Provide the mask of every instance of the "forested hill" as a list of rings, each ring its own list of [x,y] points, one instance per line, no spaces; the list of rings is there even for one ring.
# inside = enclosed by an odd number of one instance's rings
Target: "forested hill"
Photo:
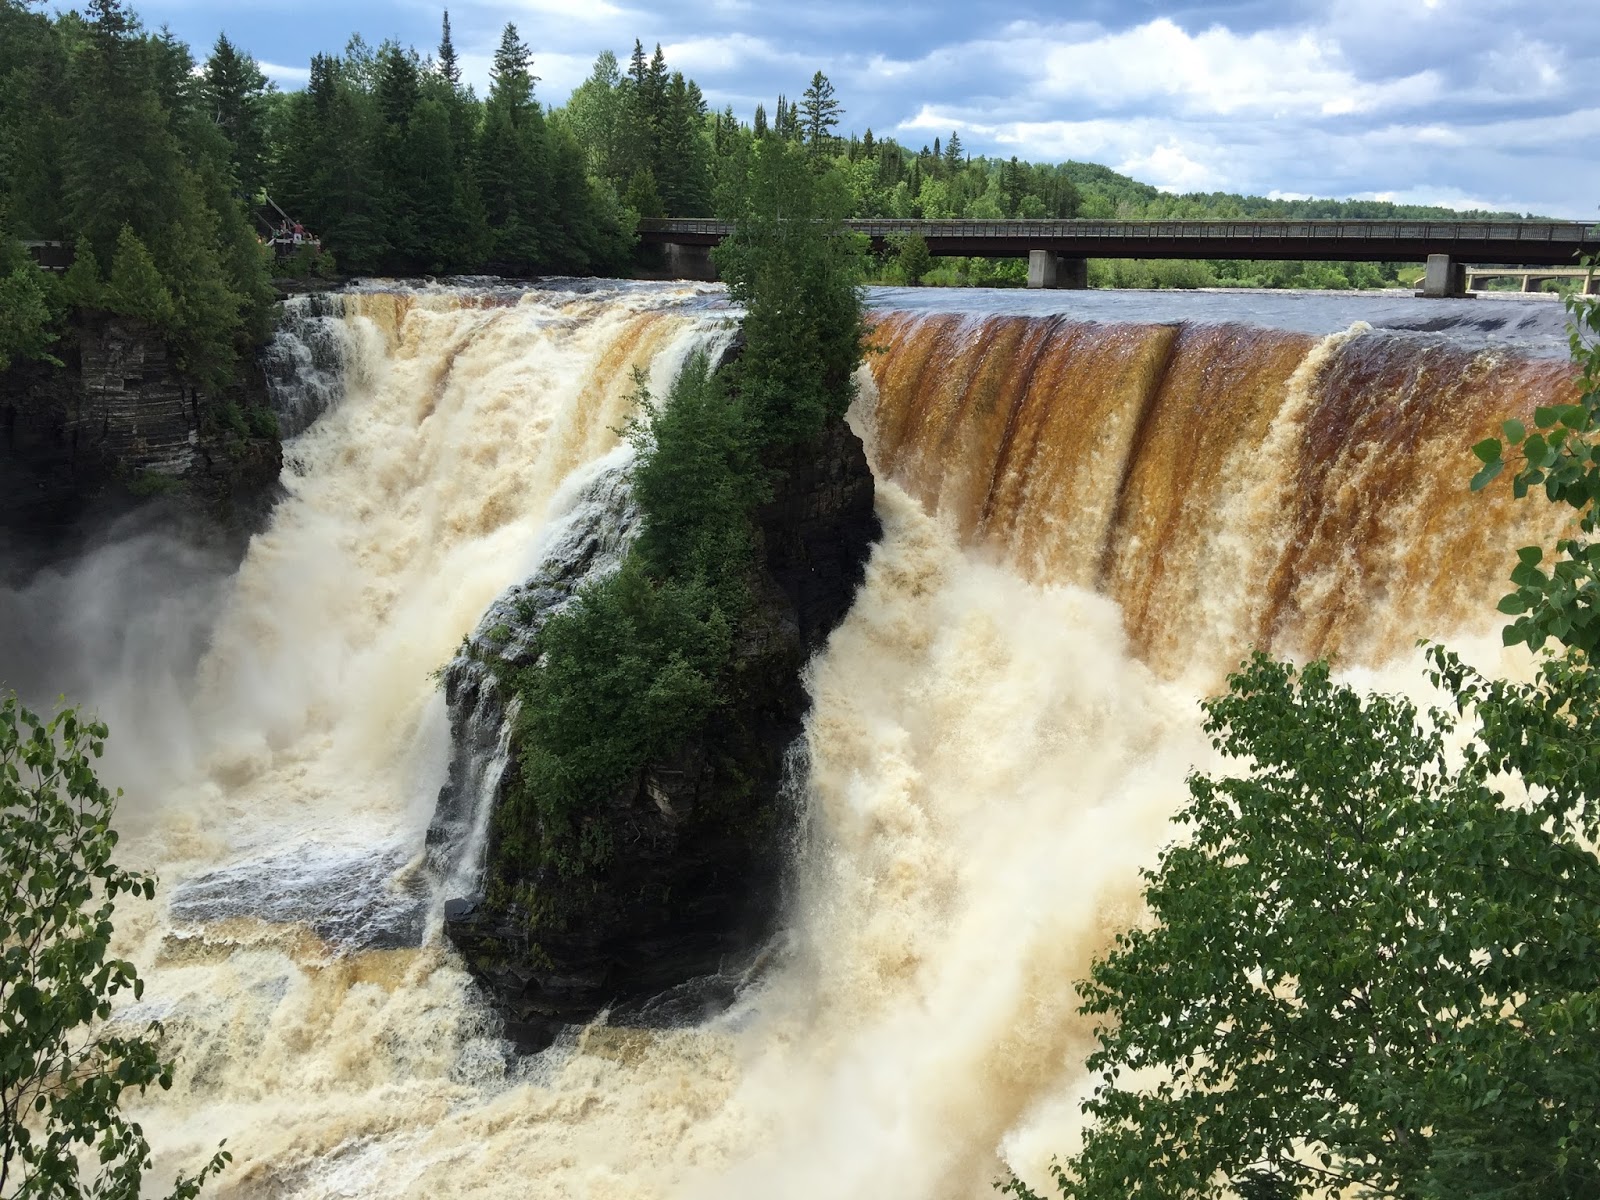
[[[1047,164],[969,156],[956,133],[915,149],[867,130],[848,134],[846,104],[823,73],[749,115],[711,111],[699,87],[637,41],[626,64],[601,53],[591,76],[558,107],[540,95],[533,52],[513,24],[503,28],[484,97],[462,79],[447,12],[438,45],[423,50],[354,36],[341,51],[313,56],[306,88],[285,94],[268,82],[246,50],[220,37],[203,64],[169,32],[150,33],[124,0],[89,0],[85,12],[46,16],[25,0],[0,0],[0,340],[0,359],[46,356],[69,312],[104,311],[142,318],[169,336],[186,371],[199,382],[218,381],[267,328],[271,274],[630,273],[637,218],[717,214],[758,138],[785,138],[803,149],[855,216],[930,217],[1435,216],[1448,211],[1361,201],[1275,200],[1219,194],[1173,196],[1092,163]],[[1282,286],[1382,284],[1393,270],[1320,264],[1098,264],[1093,279],[1112,284],[1239,282]],[[934,265],[903,257],[885,265],[886,277],[947,282],[1012,282],[1022,266],[976,259]],[[15,239],[59,241],[77,249],[75,269],[62,280],[35,271]],[[275,256],[268,243],[284,213],[307,231],[299,252]]]

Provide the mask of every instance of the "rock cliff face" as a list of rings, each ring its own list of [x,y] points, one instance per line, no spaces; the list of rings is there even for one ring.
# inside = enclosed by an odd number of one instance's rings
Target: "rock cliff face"
[[[177,507],[237,535],[257,525],[270,506],[281,462],[279,442],[261,416],[269,411],[264,375],[251,363],[223,396],[207,401],[178,371],[163,340],[145,325],[127,319],[102,315],[75,326],[55,349],[65,368],[22,363],[0,378],[0,531],[14,544],[44,556],[68,550],[73,531],[89,513],[111,515],[151,496],[165,496]]]
[[[526,1047],[545,1045],[558,1029],[610,1006],[614,1020],[659,1024],[695,1018],[727,1001],[741,968],[772,930],[797,799],[785,790],[786,758],[796,744],[808,702],[799,674],[850,606],[879,527],[873,508],[873,482],[860,440],[840,421],[781,460],[774,497],[759,514],[765,567],[753,616],[740,628],[726,705],[671,755],[650,763],[609,800],[607,821],[616,851],[603,870],[572,879],[551,870],[523,871],[498,859],[491,822],[486,832],[490,903],[480,893],[447,904],[445,931],[506,1013],[509,1035]],[[485,686],[492,716],[499,711],[485,674],[466,664],[478,654],[457,660],[446,679],[458,749],[476,735],[478,763],[486,760]],[[514,589],[479,629],[482,648],[513,667],[530,644],[523,626],[546,620],[550,605],[518,604]],[[457,762],[429,837],[434,849],[469,843],[469,797],[485,783]],[[620,552],[616,541],[601,553],[600,538],[633,519],[597,504],[592,530],[569,535],[597,551],[569,557],[581,574]],[[519,591],[559,605],[580,582],[548,567]],[[489,785],[498,797],[515,785],[516,763],[502,748]]]

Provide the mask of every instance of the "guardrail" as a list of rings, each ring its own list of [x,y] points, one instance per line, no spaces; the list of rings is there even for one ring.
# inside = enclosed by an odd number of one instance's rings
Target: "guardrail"
[[[934,220],[860,219],[845,222],[846,227],[880,243],[898,234],[921,234],[935,254],[1013,254],[1048,248],[1064,255],[1111,257],[1287,258],[1417,261],[1438,252],[1460,261],[1571,263],[1579,253],[1600,253],[1600,225],[1564,221],[1252,220],[1103,221],[1089,220]],[[711,244],[734,233],[734,223],[706,218],[670,218],[640,221],[641,239],[657,243]]]

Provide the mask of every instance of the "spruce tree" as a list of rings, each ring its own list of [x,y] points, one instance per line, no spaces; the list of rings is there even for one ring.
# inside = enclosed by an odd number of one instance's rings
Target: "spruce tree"
[[[806,141],[812,153],[816,154],[825,150],[831,138],[830,130],[837,126],[844,111],[841,103],[836,99],[834,86],[820,70],[815,73],[811,82],[803,95],[801,107],[804,114],[803,128]]]
[[[959,170],[963,164],[963,148],[958,132],[953,131],[944,153],[946,166],[952,172]]]
[[[254,60],[237,49],[225,35],[221,33],[206,64],[201,91],[207,115],[227,138],[239,187],[245,196],[252,198],[265,180],[265,161],[267,150],[264,114],[267,81]]]
[[[174,302],[149,251],[130,226],[124,224],[118,236],[110,281],[104,294],[106,308],[114,313],[143,321],[159,328],[170,328],[175,316]]]
[[[460,87],[460,70],[452,38],[449,14],[447,9],[443,11],[441,40],[438,49],[438,67],[440,75],[454,88]]]
[[[492,241],[494,262],[499,268],[518,273],[531,271],[542,262],[542,239],[549,231],[547,149],[543,116],[533,96],[532,56],[527,46],[522,42],[514,24],[507,24],[494,58],[482,136],[477,152],[477,181],[484,200]]]

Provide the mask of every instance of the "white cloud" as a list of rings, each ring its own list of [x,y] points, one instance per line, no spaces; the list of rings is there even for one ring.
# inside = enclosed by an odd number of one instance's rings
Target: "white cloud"
[[[1209,190],[1218,186],[1223,181],[1216,171],[1195,159],[1175,140],[1169,139],[1146,154],[1125,159],[1116,165],[1115,169],[1130,176],[1152,184],[1160,190],[1174,193]]]
[[[304,86],[309,81],[309,67],[286,66],[264,61],[258,61],[257,65],[264,75],[278,84],[296,87]]]
[[[663,53],[670,67],[691,76],[701,72],[729,71],[754,63],[787,63],[798,64],[811,61],[809,57],[790,51],[779,50],[765,39],[741,33],[700,37],[676,41],[663,46]]]
[[[1425,69],[1399,79],[1375,83],[1359,79],[1349,68],[1337,43],[1309,30],[1268,30],[1241,36],[1219,25],[1192,35],[1165,17],[1143,25],[1087,40],[1048,44],[1040,86],[1052,98],[1086,100],[1103,108],[1129,108],[1156,100],[1172,101],[1180,112],[1198,115],[1247,113],[1340,115],[1431,102],[1441,94],[1442,82],[1436,71]]]

